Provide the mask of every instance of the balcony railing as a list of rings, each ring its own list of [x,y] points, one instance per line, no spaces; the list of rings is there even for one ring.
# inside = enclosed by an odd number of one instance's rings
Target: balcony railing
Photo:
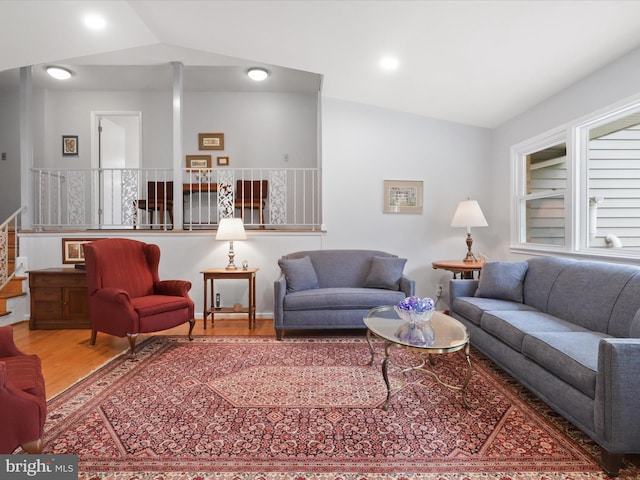
[[[148,229],[152,228],[193,230],[216,228],[221,218],[243,216],[246,228],[275,229],[295,229],[318,230],[321,223],[320,206],[319,169],[222,169],[210,170],[186,169],[181,172],[182,179],[175,181],[172,169],[126,169],[86,169],[80,170],[32,169],[34,198],[32,223],[35,230],[83,229]],[[182,225],[175,225],[178,202],[182,202]]]

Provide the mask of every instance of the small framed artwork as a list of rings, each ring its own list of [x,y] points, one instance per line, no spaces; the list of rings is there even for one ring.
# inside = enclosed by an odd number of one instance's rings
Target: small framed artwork
[[[79,156],[78,143],[78,136],[66,135],[62,135],[62,156]]]
[[[217,166],[229,166],[230,162],[229,157],[227,156],[220,156],[218,157],[217,158]]]
[[[423,209],[423,181],[406,181],[384,180],[384,213],[422,213]]]
[[[186,155],[186,168],[190,170],[197,170],[212,169],[212,155]]]
[[[199,133],[199,150],[224,150],[224,133]]]
[[[83,245],[100,239],[98,238],[62,238],[62,264],[85,264],[84,250]]]

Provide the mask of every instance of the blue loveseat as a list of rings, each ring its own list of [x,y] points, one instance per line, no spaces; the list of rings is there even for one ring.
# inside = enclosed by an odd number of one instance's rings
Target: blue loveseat
[[[480,280],[452,280],[450,284],[450,314],[467,326],[473,345],[556,411],[584,432],[602,447],[602,464],[606,473],[617,476],[624,454],[640,454],[640,268],[627,265],[546,257],[537,257],[524,262],[488,262],[483,269]]]
[[[316,250],[295,252],[285,256],[278,262],[283,273],[274,283],[274,322],[277,338],[281,339],[284,330],[365,329],[363,318],[370,309],[378,306],[396,304],[407,296],[414,295],[415,282],[402,273],[406,260],[385,252],[370,250]]]

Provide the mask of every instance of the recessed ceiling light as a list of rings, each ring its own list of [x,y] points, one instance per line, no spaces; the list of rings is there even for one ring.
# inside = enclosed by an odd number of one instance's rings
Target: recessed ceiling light
[[[46,66],[46,72],[52,77],[59,80],[67,80],[72,76],[72,72],[66,68],[54,66]]]
[[[395,57],[394,57],[388,56],[390,57],[385,57],[381,59],[379,64],[383,69],[388,70],[395,70],[398,68],[399,64],[399,60]]]
[[[247,74],[252,80],[257,81],[262,81],[266,79],[269,75],[269,73],[266,69],[262,68],[252,68],[248,70]]]
[[[89,14],[84,17],[84,22],[87,27],[93,30],[101,30],[105,28],[106,22],[105,18],[99,15],[95,14]]]

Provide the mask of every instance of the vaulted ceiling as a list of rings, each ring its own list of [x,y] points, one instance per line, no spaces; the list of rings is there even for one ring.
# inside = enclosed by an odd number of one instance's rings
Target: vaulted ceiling
[[[24,66],[53,63],[88,66],[157,65],[169,61],[181,61],[187,66],[218,66],[242,68],[255,63],[292,71],[311,83],[322,75],[322,95],[491,129],[634,49],[640,46],[640,1],[350,1],[240,1],[139,0],[133,1],[5,1],[0,2],[0,72]],[[87,31],[81,20],[86,13],[100,13],[107,21],[106,28],[100,32]],[[378,63],[383,56],[396,56],[399,67],[391,72],[381,69]]]

